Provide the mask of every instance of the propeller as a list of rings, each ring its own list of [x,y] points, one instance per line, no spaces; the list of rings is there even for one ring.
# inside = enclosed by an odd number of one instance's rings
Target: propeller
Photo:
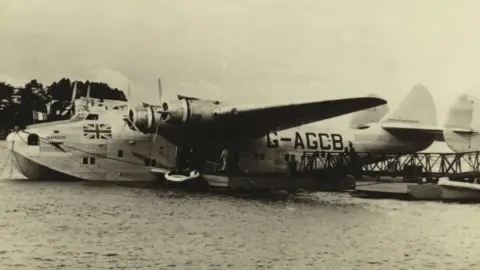
[[[77,88],[77,84],[76,80],[73,84],[73,89],[72,96],[71,100],[69,104],[65,109],[62,113],[61,111],[61,116],[66,116],[64,115],[70,114],[70,118],[73,117],[73,109],[74,103],[76,96]]]
[[[164,120],[167,117],[170,112],[169,110],[168,112],[168,107],[167,103],[164,102],[163,95],[161,78],[159,77],[157,80],[158,94],[158,98],[159,102],[154,102],[157,104],[162,104],[160,107],[159,105],[155,111],[155,112],[161,114],[161,116]],[[128,106],[127,113],[131,112],[130,111],[134,106],[130,100],[131,91],[130,87],[130,83],[128,86],[127,98],[127,102]],[[134,127],[138,132],[138,129],[131,120],[130,120],[128,115],[123,115],[123,119],[126,123],[132,127]],[[160,123],[157,123],[156,132],[153,139],[155,141],[160,125]],[[152,105],[148,103],[143,101],[141,103],[143,107],[148,107]]]
[[[131,85],[132,84],[128,83],[127,92],[127,111],[126,109],[127,114],[128,114],[130,110],[133,106],[131,102],[130,95],[131,97]],[[134,123],[129,120],[128,115],[123,115],[122,119],[124,120],[125,124],[129,125],[130,127],[136,129],[138,132],[138,128],[135,125]]]
[[[128,86],[127,95],[127,104],[130,100],[131,90],[131,85],[129,82]]]
[[[169,107],[169,103],[165,102],[163,95],[161,80],[162,79],[158,78],[158,82],[159,100],[161,105],[157,108],[155,112],[160,114],[162,120],[166,120],[167,119],[169,115],[173,113],[173,111],[171,111]],[[176,95],[178,100],[186,99],[195,100],[199,100],[196,98],[192,98],[180,95]],[[148,104],[144,103],[143,102],[144,106],[148,106]]]
[[[61,114],[63,116],[70,114],[70,118],[73,117],[74,113],[73,107],[75,106],[76,94],[78,89],[77,88],[77,82],[76,80],[73,84],[73,89],[71,101],[70,100],[69,104]],[[85,100],[86,104],[84,105],[85,111],[87,111],[88,112],[90,108],[89,108],[91,100],[90,95],[91,89],[91,85],[88,83],[86,96],[84,100]]]
[[[162,90],[161,78],[159,76],[157,82],[158,83],[159,99],[161,101],[163,101]]]
[[[157,80],[158,88],[158,96],[160,103],[160,104],[165,104],[163,103],[162,86],[161,79],[159,76]],[[158,134],[158,132],[160,125],[160,121],[157,125],[155,134],[153,138],[153,141],[154,143]],[[164,117],[164,113],[168,113],[167,110],[169,108],[165,108],[165,107],[166,106],[162,105],[163,111],[160,111],[162,119]]]
[[[86,98],[86,111],[89,111],[90,95],[90,84],[88,84]]]

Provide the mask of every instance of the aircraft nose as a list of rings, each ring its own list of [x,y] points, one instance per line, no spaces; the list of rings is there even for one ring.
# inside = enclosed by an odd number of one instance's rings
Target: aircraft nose
[[[9,147],[12,147],[13,144],[23,143],[27,143],[29,135],[34,133],[36,132],[31,130],[25,129],[27,130],[13,131],[11,132],[7,135],[6,140]]]
[[[15,138],[15,133],[13,132],[11,132],[7,135],[6,140],[6,141],[8,148],[11,148],[13,142]]]
[[[23,141],[21,136],[22,136],[21,132],[12,131],[7,135],[6,140],[8,147],[11,148],[13,147],[15,143],[19,143]]]
[[[9,142],[13,141],[15,137],[15,133],[13,132],[11,132],[7,135],[6,140],[8,142]]]

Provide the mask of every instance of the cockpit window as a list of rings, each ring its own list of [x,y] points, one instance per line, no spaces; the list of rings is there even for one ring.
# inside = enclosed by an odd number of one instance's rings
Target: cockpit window
[[[86,118],[86,120],[98,120],[99,117],[98,114],[88,114]]]
[[[70,119],[70,121],[81,121],[85,119],[86,114],[84,113],[80,113]]]

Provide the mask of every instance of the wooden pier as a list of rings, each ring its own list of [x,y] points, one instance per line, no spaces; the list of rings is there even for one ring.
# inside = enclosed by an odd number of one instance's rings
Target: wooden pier
[[[442,200],[442,188],[437,183],[439,178],[446,177],[454,181],[471,183],[476,179],[480,179],[480,152],[470,152],[466,153],[416,153],[412,154],[394,153],[379,154],[363,153],[358,153],[359,158],[364,162],[359,173],[363,180],[357,179],[355,191],[351,193],[358,196],[373,198],[388,198],[426,200]],[[300,170],[313,170],[317,167],[321,167],[327,170],[341,171],[348,175],[353,173],[349,156],[342,152],[334,153],[305,152],[302,158]]]

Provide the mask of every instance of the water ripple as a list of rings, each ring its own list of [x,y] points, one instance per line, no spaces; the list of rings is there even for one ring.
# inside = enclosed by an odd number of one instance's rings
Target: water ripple
[[[470,269],[480,264],[479,249],[474,243],[480,239],[478,205],[445,204],[433,202],[410,202],[390,200],[370,200],[350,197],[346,194],[317,193],[290,198],[229,196],[220,194],[195,194],[176,191],[164,191],[115,187],[99,187],[76,183],[18,181],[0,181],[0,236],[3,241],[0,251],[1,265],[6,268],[125,269],[397,269]]]

